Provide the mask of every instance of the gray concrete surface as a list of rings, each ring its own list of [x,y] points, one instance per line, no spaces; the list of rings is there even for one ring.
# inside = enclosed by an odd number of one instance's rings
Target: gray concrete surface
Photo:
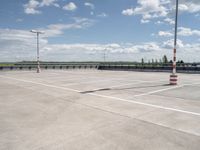
[[[169,80],[169,73],[153,73],[110,71],[84,70],[71,70],[66,71],[58,70],[46,70],[38,74],[33,71],[4,71],[0,72],[0,149],[3,150],[99,150],[192,150],[198,150],[200,145],[200,76],[189,74],[179,74],[179,83],[176,87],[167,85]]]

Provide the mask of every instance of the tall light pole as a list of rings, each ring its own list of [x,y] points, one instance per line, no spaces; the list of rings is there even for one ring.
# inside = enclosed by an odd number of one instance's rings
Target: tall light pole
[[[178,17],[178,3],[179,5],[178,0],[176,0],[176,8],[175,23],[175,29],[174,38],[174,42],[173,57],[173,67],[172,74],[170,76],[170,85],[177,85],[177,80],[178,76],[176,74],[176,57],[177,43],[177,31]]]
[[[42,31],[31,30],[30,32],[35,33],[37,36],[37,73],[40,73],[41,69],[40,68],[40,63],[39,60],[40,62],[39,58],[40,60],[39,51],[39,36],[40,34],[44,34],[44,32]]]
[[[107,48],[104,48],[104,64],[106,60],[106,52]]]
[[[104,61],[105,64],[106,60],[106,52],[108,52],[111,47],[112,49],[112,47],[108,45],[108,47],[107,45],[104,49],[103,57]]]

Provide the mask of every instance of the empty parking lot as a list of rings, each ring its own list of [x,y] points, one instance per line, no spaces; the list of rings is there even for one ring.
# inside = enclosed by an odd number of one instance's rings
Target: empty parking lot
[[[169,73],[152,73],[136,72],[114,71],[82,70],[46,70],[38,74],[33,71],[0,71],[0,149],[4,150],[70,150],[85,149],[112,150],[116,149],[121,150],[131,150],[135,149],[140,150],[173,150],[186,150],[190,149],[195,150],[199,149],[200,139],[200,76],[192,74],[179,74],[179,84],[176,86],[169,86]]]

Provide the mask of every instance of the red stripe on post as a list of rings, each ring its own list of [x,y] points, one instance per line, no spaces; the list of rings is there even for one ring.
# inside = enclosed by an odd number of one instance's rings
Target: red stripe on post
[[[176,68],[176,64],[171,65],[174,67],[172,68]]]
[[[174,49],[174,53],[176,53],[176,49]]]
[[[176,82],[178,80],[176,79],[170,79],[170,83],[172,81]]]
[[[170,75],[170,77],[178,77],[178,75],[172,75],[174,74]]]
[[[176,57],[174,57],[174,62],[176,62]]]
[[[173,74],[171,75],[170,76],[170,85],[177,85],[178,77],[177,75]]]

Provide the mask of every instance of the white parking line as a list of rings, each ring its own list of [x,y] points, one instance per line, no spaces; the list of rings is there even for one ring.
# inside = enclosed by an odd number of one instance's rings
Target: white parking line
[[[56,88],[59,89],[66,90],[74,92],[78,92],[78,93],[81,91],[73,89],[64,87],[61,87],[53,85],[41,83],[27,80],[19,79],[11,77],[0,76],[0,77],[8,79],[10,79],[22,82],[36,84],[36,85],[40,85],[48,87]]]
[[[172,108],[163,106],[157,105],[146,103],[136,101],[132,100],[125,99],[111,96],[107,96],[99,94],[91,93],[87,93],[87,95],[90,95],[103,98],[113,99],[119,101],[131,103],[145,106],[156,108],[160,109],[173,111],[181,113],[189,114],[191,115],[200,116],[200,113],[193,112],[179,109]],[[40,85],[48,87],[55,88],[59,89],[66,90],[78,93],[82,92],[81,91],[69,88],[57,86],[46,84],[35,82],[27,80],[19,79],[10,77],[0,76],[1,77],[6,79],[10,79],[22,82],[36,84],[36,85]],[[169,91],[169,88],[168,89]]]
[[[137,97],[149,95],[161,92],[170,90],[184,87],[185,86],[199,85],[200,83],[193,83],[191,84],[185,84],[177,86],[167,88],[158,90],[152,91],[145,93],[134,95],[134,97]]]
[[[189,114],[193,115],[200,116],[200,113],[193,112],[179,109],[172,108],[158,105],[150,104],[136,101],[132,100],[131,100],[120,98],[115,97],[111,96],[107,96],[93,93],[89,93],[89,95],[97,96],[99,97],[113,99],[120,101],[132,103],[142,105],[151,107],[156,108],[167,110],[169,110],[182,113]]]
[[[192,83],[190,84],[185,84],[183,85],[189,86],[196,85],[200,85],[200,83]]]
[[[175,86],[171,87],[158,90],[152,91],[145,93],[134,95],[134,97],[144,96],[157,93],[170,90],[180,88],[185,86],[186,85],[182,85],[178,86]]]

